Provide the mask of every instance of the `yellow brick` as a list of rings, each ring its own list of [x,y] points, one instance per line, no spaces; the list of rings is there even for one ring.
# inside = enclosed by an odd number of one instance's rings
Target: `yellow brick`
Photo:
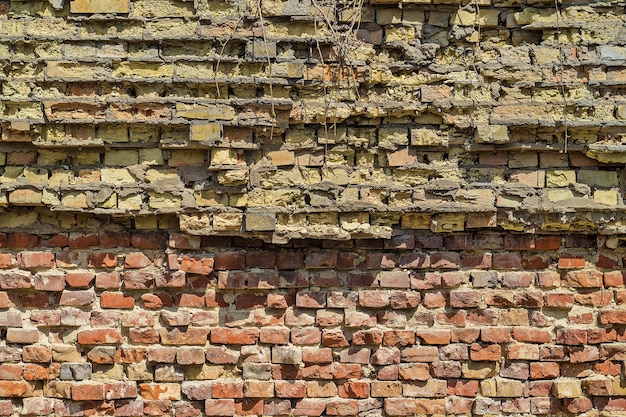
[[[166,0],[134,0],[132,17],[147,17],[151,18],[156,17],[181,17],[192,16],[194,13],[194,2],[186,2]]]
[[[148,62],[123,62],[116,65],[113,70],[112,77],[123,78],[173,78],[174,69],[173,64],[167,64]]]
[[[176,103],[176,116],[191,119],[220,120],[233,120],[237,117],[233,107],[222,104],[208,104],[206,105],[196,104]]]
[[[157,209],[167,209],[176,208],[180,207],[182,199],[180,196],[173,195],[168,193],[160,193],[149,191],[148,195],[149,197],[148,203],[150,208]]]
[[[133,183],[137,182],[133,175],[125,168],[114,169],[116,168],[103,168],[101,171],[101,181],[106,183],[117,184],[126,184]]]
[[[215,213],[213,216],[213,229],[217,231],[240,231],[243,221],[243,213]]]
[[[161,149],[139,149],[139,163],[146,165],[163,165],[164,162]]]
[[[48,38],[50,37],[68,39],[78,39],[79,28],[72,22],[62,19],[36,19],[29,22],[26,28],[26,34],[31,36]]]
[[[195,36],[198,26],[197,22],[189,21],[187,22],[181,19],[162,19],[160,20],[146,23],[144,34],[145,38],[162,39],[189,38]]]
[[[104,164],[110,166],[127,166],[134,165],[138,163],[138,150],[112,150],[105,153],[104,160]]]
[[[64,207],[73,208],[88,208],[86,194],[79,192],[67,192],[62,196],[61,202]]]
[[[142,207],[142,196],[138,194],[131,194],[126,196],[118,196],[118,208],[124,210],[129,210],[131,211],[136,210],[140,210]]]
[[[104,78],[110,75],[111,71],[107,66],[100,64],[79,63],[51,61],[46,64],[46,73],[47,77],[69,79],[88,79],[90,80]]]
[[[129,0],[71,0],[70,7],[71,13],[89,14],[94,13],[129,13]]]
[[[213,190],[203,190],[199,191],[194,194],[197,206],[205,206],[228,205],[228,196],[225,194],[220,194]]]
[[[9,195],[9,202],[10,204],[30,206],[35,205],[41,205],[42,201],[42,192],[39,190],[27,188],[12,191]]]
[[[206,124],[195,124],[190,127],[190,139],[193,141],[197,141],[213,143],[220,141],[222,138],[222,129],[220,123],[208,123]]]

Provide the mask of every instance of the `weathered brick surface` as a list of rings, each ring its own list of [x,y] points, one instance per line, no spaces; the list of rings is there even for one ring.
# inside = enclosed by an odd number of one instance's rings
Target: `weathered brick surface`
[[[195,0],[20,0],[0,3],[0,416],[214,416],[617,415],[626,412],[626,252],[624,146],[626,59],[622,2],[407,0]]]
[[[113,401],[120,414],[161,413],[173,406],[210,415],[282,414],[315,415],[356,415],[361,406],[386,416],[445,414],[557,414],[561,409],[577,415],[592,410],[607,413],[619,411],[624,392],[621,372],[626,350],[620,328],[626,321],[622,298],[623,282],[613,278],[621,269],[594,266],[602,255],[621,259],[626,253],[623,248],[607,248],[603,236],[588,236],[584,268],[576,271],[587,277],[601,277],[594,286],[580,286],[580,280],[571,280],[572,269],[559,267],[559,262],[576,246],[553,245],[551,250],[528,248],[526,235],[501,232],[450,235],[434,248],[402,247],[385,251],[385,259],[402,259],[417,253],[429,258],[459,259],[471,254],[522,260],[542,255],[551,263],[512,272],[506,263],[484,270],[441,262],[418,270],[393,263],[382,267],[377,261],[375,271],[407,274],[410,280],[429,283],[415,288],[391,288],[378,278],[341,285],[351,273],[367,271],[365,264],[319,266],[331,259],[381,259],[380,252],[360,248],[360,241],[345,241],[340,248],[320,252],[315,241],[301,240],[285,247],[259,241],[226,242],[216,247],[210,240],[193,250],[175,248],[177,238],[171,238],[168,250],[118,248],[117,257],[155,260],[150,262],[118,264],[119,281],[113,290],[99,287],[93,278],[82,282],[80,290],[56,285],[43,291],[33,287],[5,288],[6,302],[0,312],[0,326],[5,327],[7,346],[0,350],[0,397],[12,406],[18,397],[27,415],[50,415],[60,399],[72,400],[76,410],[86,411]],[[246,287],[219,288],[218,274],[237,272],[246,277],[259,271],[259,260],[248,266],[237,261],[208,274],[186,274],[184,285],[157,292],[145,286],[123,290],[126,278],[136,283],[136,271],[149,271],[152,276],[182,268],[182,263],[159,261],[172,256],[207,260],[230,259],[234,249],[238,259],[255,259],[260,252],[280,258],[287,249],[292,259],[303,259],[292,270],[309,277],[321,270],[335,272],[338,281],[321,288],[305,281],[296,287],[289,281],[278,281],[275,288]],[[89,266],[89,260],[77,251],[70,266],[38,265],[38,275],[80,273],[94,278],[110,268]],[[282,273],[278,262],[263,263],[263,273]],[[455,244],[460,240],[488,241],[488,248]],[[48,329],[64,329],[75,336],[58,340]],[[37,381],[50,383],[43,396],[34,395]],[[511,274],[524,274],[524,285],[511,285]],[[419,240],[434,240],[437,235],[421,231]],[[9,247],[3,252],[17,257],[22,249]],[[191,296],[202,298],[202,302],[181,302]],[[478,279],[479,272],[489,272],[489,281]],[[406,229],[403,240],[419,237]],[[56,253],[70,253],[69,242]],[[18,276],[28,268],[14,270]],[[449,273],[459,277],[450,282]]]

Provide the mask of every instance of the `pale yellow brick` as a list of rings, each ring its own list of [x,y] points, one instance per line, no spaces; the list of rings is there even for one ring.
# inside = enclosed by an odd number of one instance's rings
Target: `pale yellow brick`
[[[197,141],[208,142],[213,143],[218,142],[223,138],[222,131],[222,126],[218,123],[206,123],[204,124],[193,124],[190,128],[190,139],[193,141]]]
[[[115,13],[124,14],[129,12],[129,6],[130,0],[71,0],[70,5],[70,9],[71,13],[83,14],[104,13]]]
[[[73,208],[88,208],[86,193],[77,192],[68,192],[64,193],[61,199],[61,203],[64,207]]]
[[[163,165],[164,161],[162,151],[159,149],[139,149],[139,163],[146,165]]]
[[[191,119],[218,120],[233,120],[237,117],[234,108],[230,106],[222,104],[198,104],[176,103],[176,115],[179,117]]]
[[[110,150],[105,153],[104,158],[104,164],[110,166],[127,166],[134,165],[138,163],[138,150]]]
[[[178,208],[181,206],[182,198],[179,196],[168,193],[160,193],[149,191],[148,194],[149,199],[148,202],[149,207],[155,209],[165,209]]]
[[[240,231],[242,227],[243,221],[243,213],[214,213],[212,225],[214,230],[219,231]]]
[[[198,206],[215,206],[228,205],[228,195],[219,193],[213,190],[203,190],[197,191],[194,194],[195,199]]]
[[[546,186],[551,188],[566,187],[576,182],[576,172],[573,170],[555,170],[553,171],[548,171],[546,177]]]
[[[593,196],[593,200],[595,203],[607,205],[614,206],[618,204],[619,195],[617,190],[595,190]]]
[[[81,79],[90,80],[108,77],[111,75],[111,70],[105,64],[99,64],[51,61],[47,63],[46,70],[46,76],[52,78],[67,79],[71,80],[76,79]]]
[[[143,204],[143,200],[141,195],[137,194],[132,194],[125,196],[118,196],[118,207],[119,209],[132,211],[141,209]]]
[[[101,181],[106,183],[117,184],[125,184],[136,183],[137,179],[125,168],[103,168],[101,171]]]
[[[295,157],[294,152],[290,151],[273,151],[266,154],[271,163],[276,166],[293,165],[295,164]]]
[[[122,78],[131,78],[135,79],[140,78],[173,78],[174,69],[173,64],[169,64],[146,62],[129,62],[127,61],[117,64],[113,70],[112,75],[113,77]]]
[[[27,188],[15,190],[9,193],[9,203],[11,204],[28,206],[41,205],[42,203],[42,190]]]

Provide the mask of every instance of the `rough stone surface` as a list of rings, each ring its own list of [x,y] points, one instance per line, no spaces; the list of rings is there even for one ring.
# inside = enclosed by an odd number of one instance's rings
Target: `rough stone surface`
[[[626,45],[624,4],[616,1],[322,0],[0,0],[0,337],[0,416],[264,416],[581,415],[611,417],[626,413],[626,207],[624,203]]]

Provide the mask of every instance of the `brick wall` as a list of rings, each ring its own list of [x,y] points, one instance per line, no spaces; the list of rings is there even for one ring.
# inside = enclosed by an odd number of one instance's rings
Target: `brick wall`
[[[624,6],[621,2],[449,0],[42,0],[0,1],[0,416],[266,416],[563,415],[614,416],[626,413],[626,291],[624,281],[626,221],[624,201],[626,47]]]
[[[442,234],[406,232],[391,239],[366,239],[341,242],[305,240],[279,246],[240,238],[210,238],[194,241],[181,234],[154,232],[69,233],[42,236],[16,233],[1,235],[3,248],[0,269],[0,325],[4,344],[0,348],[0,414],[85,416],[89,414],[202,416],[259,415],[376,415],[399,416],[420,414],[479,415],[506,413],[552,414],[562,411],[577,414],[594,409],[608,413],[625,410],[622,363],[626,354],[624,273],[620,270],[626,250],[607,247],[607,238],[588,235]]]

